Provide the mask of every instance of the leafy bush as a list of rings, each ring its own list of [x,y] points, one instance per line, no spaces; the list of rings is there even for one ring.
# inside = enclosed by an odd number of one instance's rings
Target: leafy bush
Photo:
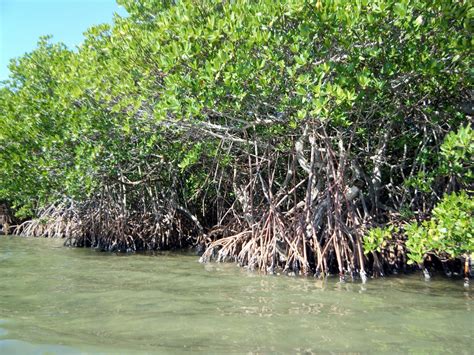
[[[425,165],[431,166],[431,169],[421,170],[415,175],[404,180],[404,186],[415,188],[425,193],[436,190],[436,185],[440,185],[443,190],[455,191],[467,187],[474,182],[474,131],[469,122],[466,126],[459,126],[458,130],[449,132],[445,137],[438,150],[421,152],[418,157],[418,161],[423,161]],[[443,183],[440,184],[439,181],[448,181]]]
[[[405,232],[408,238],[406,245],[409,250],[409,263],[416,263],[421,264],[428,253],[434,254],[442,258],[454,258],[474,252],[474,198],[470,196],[465,192],[446,195],[434,209],[432,213],[432,218],[421,223],[411,223],[406,227]]]
[[[470,123],[465,126],[461,126],[457,131],[451,131],[445,138],[443,143],[440,148],[441,163],[439,169],[441,174],[456,179],[457,183],[466,186],[474,182],[474,132]]]
[[[370,229],[367,234],[363,237],[364,247],[364,253],[368,254],[371,252],[381,252],[382,248],[386,246],[387,242],[392,239],[394,234],[399,232],[399,228],[394,226],[390,225],[381,229],[380,227]]]

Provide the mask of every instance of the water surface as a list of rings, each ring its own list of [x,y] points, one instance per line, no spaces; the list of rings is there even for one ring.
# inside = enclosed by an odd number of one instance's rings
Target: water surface
[[[365,285],[354,283],[339,284],[334,278],[324,282],[316,279],[258,275],[229,264],[199,264],[195,255],[168,253],[156,255],[117,255],[86,249],[64,248],[60,240],[0,237],[0,353],[38,354],[43,353],[319,353],[335,352],[388,353],[434,353],[471,354],[474,348],[473,289],[464,288],[462,282],[436,278],[429,282],[422,281],[419,275],[392,277],[381,280],[371,280]]]

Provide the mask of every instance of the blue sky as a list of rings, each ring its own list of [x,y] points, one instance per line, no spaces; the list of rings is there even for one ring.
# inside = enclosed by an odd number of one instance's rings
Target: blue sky
[[[6,80],[9,72],[7,66],[11,58],[18,57],[34,49],[39,37],[43,35],[53,35],[53,42],[64,42],[69,48],[73,48],[82,42],[83,32],[92,25],[108,22],[112,22],[114,11],[124,16],[127,12],[117,5],[115,0],[0,0],[0,80]]]

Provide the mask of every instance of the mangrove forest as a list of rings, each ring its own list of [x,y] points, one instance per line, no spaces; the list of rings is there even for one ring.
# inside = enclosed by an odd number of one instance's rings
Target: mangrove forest
[[[193,249],[202,263],[233,262],[257,273],[314,276],[321,279],[334,274],[342,280],[360,280],[421,270],[427,279],[435,272],[464,279],[468,288],[474,242],[474,158],[472,33],[474,9],[472,1],[458,0],[254,0],[117,0],[129,15],[115,15],[112,24],[99,24],[86,30],[82,43],[75,49],[42,36],[34,50],[9,62],[10,77],[0,84],[0,220],[5,234],[65,239],[66,246],[87,247],[115,253]]]

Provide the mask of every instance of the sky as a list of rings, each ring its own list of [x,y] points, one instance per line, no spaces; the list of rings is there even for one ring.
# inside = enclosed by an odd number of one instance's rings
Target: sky
[[[0,0],[0,81],[8,78],[9,72],[7,67],[11,58],[22,56],[24,53],[32,51],[36,46],[39,37],[43,35],[53,35],[52,42],[64,42],[69,48],[73,49],[82,42],[83,32],[93,25],[112,22],[114,11],[123,16],[127,14],[123,8],[118,6],[114,0]]]

